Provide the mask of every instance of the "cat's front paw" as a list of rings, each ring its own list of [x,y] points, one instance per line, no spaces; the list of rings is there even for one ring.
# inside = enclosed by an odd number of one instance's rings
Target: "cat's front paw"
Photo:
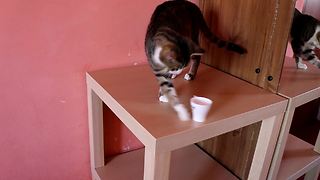
[[[171,77],[171,79],[174,79],[178,76],[176,74],[172,74]]]
[[[164,103],[168,103],[169,102],[168,98],[164,95],[160,95],[162,96],[159,96],[159,101]]]
[[[194,78],[194,76],[192,74],[188,73],[186,75],[185,73],[184,79],[188,81],[195,79]]]
[[[176,78],[182,71],[182,69],[177,69],[179,70],[171,71],[169,72],[171,76],[172,79]]]
[[[297,67],[298,69],[302,69],[306,70],[308,68],[306,64],[302,63],[297,63]]]
[[[178,104],[174,106],[174,108],[177,113],[180,120],[185,121],[192,119],[189,117],[191,117],[188,111],[184,105],[182,104]]]

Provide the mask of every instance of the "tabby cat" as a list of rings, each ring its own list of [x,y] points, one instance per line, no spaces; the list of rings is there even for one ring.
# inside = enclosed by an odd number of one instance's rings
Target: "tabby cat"
[[[296,9],[295,10],[292,25],[290,34],[291,38],[291,44],[296,62],[297,68],[302,69],[307,69],[307,65],[302,62],[302,60],[305,60],[314,65],[320,68],[320,61],[315,52],[313,51],[317,48],[320,49],[320,21],[309,15],[303,14]]]
[[[199,32],[203,33],[205,37],[222,48],[242,54],[246,53],[246,50],[240,46],[233,43],[222,40],[212,33],[208,27],[199,8],[191,2],[183,0],[174,0],[172,1],[167,1],[157,6],[151,18],[147,31],[145,39],[145,49],[148,61],[160,85],[159,96],[159,100],[163,102],[169,102],[176,112],[181,120],[186,120],[190,119],[189,113],[184,105],[180,102],[173,84],[170,78],[173,78],[181,72],[183,68],[187,66],[192,59],[192,64],[189,71],[185,76],[184,79],[191,80],[195,78],[198,66],[199,66],[201,55],[205,52],[199,45]]]

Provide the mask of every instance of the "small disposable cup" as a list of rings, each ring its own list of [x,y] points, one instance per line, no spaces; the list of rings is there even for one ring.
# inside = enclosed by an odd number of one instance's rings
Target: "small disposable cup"
[[[195,121],[200,122],[204,122],[209,111],[212,105],[212,100],[209,99],[204,97],[193,96],[190,100],[191,107],[192,111],[192,119]]]

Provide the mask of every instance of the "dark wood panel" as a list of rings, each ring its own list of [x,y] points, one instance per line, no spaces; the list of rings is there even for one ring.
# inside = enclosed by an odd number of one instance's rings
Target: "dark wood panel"
[[[218,161],[224,165],[235,174],[242,179],[247,179],[249,172],[254,152],[255,147],[256,145],[261,123],[256,123],[256,124],[242,128],[232,132],[224,134],[215,138],[210,139],[198,143],[199,146],[211,155]]]
[[[206,53],[201,61],[207,64],[238,77],[255,85],[269,90],[273,92],[277,92],[284,59],[295,2],[291,0],[272,0],[268,1],[246,0],[216,0],[212,1],[206,0],[200,0],[199,5],[202,10],[206,20],[211,29],[217,34],[224,38],[235,42],[242,45],[247,48],[248,54],[241,56],[237,54],[228,52],[215,46],[202,37],[201,40],[201,46],[206,49]],[[260,124],[255,124],[224,135],[198,143],[207,152],[213,156],[233,172],[241,179],[247,179],[256,143],[260,128]]]
[[[229,53],[222,49],[217,48],[216,46],[208,42],[205,38],[201,38],[201,44],[207,51],[203,58],[203,62],[210,65],[241,78],[256,85],[270,90],[276,92],[277,90],[285,53],[291,21],[294,4],[293,0],[275,0],[267,1],[245,0],[216,0],[212,1],[200,0],[200,4],[207,22],[213,31],[226,39],[234,41],[246,47],[248,51],[248,55],[240,56],[234,53]],[[256,73],[256,68],[260,68],[260,73]],[[269,80],[268,77],[272,77],[271,81]]]

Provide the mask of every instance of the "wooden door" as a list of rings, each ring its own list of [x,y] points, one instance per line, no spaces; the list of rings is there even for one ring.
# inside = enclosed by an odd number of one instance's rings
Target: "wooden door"
[[[234,41],[242,45],[247,48],[248,53],[243,56],[220,49],[208,42],[205,38],[201,38],[201,46],[206,49],[206,53],[203,58],[203,62],[209,65],[231,74],[260,87],[267,89],[273,92],[277,92],[286,49],[287,43],[295,2],[291,0],[269,0],[265,1],[255,0],[200,0],[199,5],[202,10],[206,20],[211,29],[225,39]],[[255,146],[260,127],[261,125],[257,124],[208,140],[199,143],[203,148],[226,166],[242,179],[246,179],[248,175]],[[223,84],[217,84],[217,86],[223,86]]]

